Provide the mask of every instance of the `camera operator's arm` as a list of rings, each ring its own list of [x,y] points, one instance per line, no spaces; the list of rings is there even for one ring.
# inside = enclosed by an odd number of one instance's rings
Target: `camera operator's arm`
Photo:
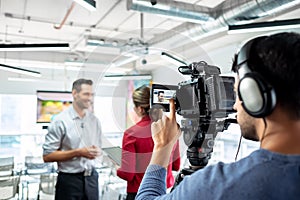
[[[176,121],[175,108],[174,100],[170,100],[170,116],[163,115],[162,118],[155,122],[153,122],[151,126],[152,136],[154,143],[154,147],[152,157],[150,163],[151,164],[159,165],[165,168],[167,168],[169,161],[174,145],[179,137],[181,133],[179,126]]]
[[[175,107],[174,100],[170,100],[170,117],[164,116],[156,122],[153,122],[151,126],[152,136],[154,143],[154,147],[150,163],[148,167],[145,175],[139,188],[138,193],[136,197],[137,200],[146,199],[153,199],[159,196],[166,194],[166,177],[167,171],[166,169],[169,163],[174,144],[176,143],[181,133],[179,126],[176,121],[175,114]]]

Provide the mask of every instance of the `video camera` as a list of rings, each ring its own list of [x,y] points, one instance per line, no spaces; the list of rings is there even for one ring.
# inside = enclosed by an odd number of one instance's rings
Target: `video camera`
[[[221,116],[233,112],[233,105],[235,101],[235,93],[233,92],[234,84],[234,77],[228,76],[220,76],[220,69],[215,66],[208,65],[202,61],[198,63],[193,63],[188,66],[182,66],[177,70],[186,75],[191,75],[191,80],[181,82],[176,85],[170,85],[152,84],[151,95],[151,106],[153,107],[161,108],[168,113],[169,109],[169,99],[174,98],[176,101],[176,109],[178,114],[187,117],[196,118],[210,115],[210,114],[214,115],[218,114]],[[164,95],[164,101],[159,101],[158,95],[162,92]]]
[[[229,114],[234,112],[233,107],[235,101],[234,82],[234,77],[226,76],[221,76],[220,68],[210,65],[203,61],[195,62],[187,66],[182,66],[178,68],[180,73],[191,76],[190,80],[180,82],[177,86],[173,85],[167,85],[153,84],[151,91],[151,104],[152,108],[161,108],[168,112],[170,98],[175,98],[176,112],[184,118],[181,121],[181,128],[183,135],[184,142],[188,146],[187,153],[187,157],[191,165],[189,169],[183,169],[181,173],[185,175],[193,173],[195,170],[200,169],[207,165],[212,153],[214,144],[214,140],[218,132],[220,132],[228,128],[229,124],[233,122],[236,123],[236,119],[225,119]],[[164,101],[159,103],[158,99],[159,90],[164,92]],[[176,181],[180,182],[181,180]]]

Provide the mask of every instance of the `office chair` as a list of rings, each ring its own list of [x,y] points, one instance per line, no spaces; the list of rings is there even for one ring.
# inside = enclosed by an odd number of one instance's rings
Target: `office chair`
[[[17,193],[19,198],[19,191],[20,175],[14,171],[14,157],[4,157],[0,158],[0,195],[1,193],[0,199],[7,199],[14,198]]]
[[[0,158],[0,177],[6,176],[10,176],[13,175],[14,169],[14,157],[2,157],[4,158]]]
[[[57,178],[57,174],[55,171],[54,173],[46,174],[41,174],[40,179],[38,194],[37,200],[39,200],[41,194],[51,195],[55,195],[55,187]]]
[[[55,171],[53,163],[44,163],[42,157],[28,156],[26,156],[25,159],[25,169],[23,173],[26,176],[25,181],[22,182],[22,195],[25,187],[27,190],[27,200],[29,197],[29,184],[39,184],[40,186],[41,179],[41,175],[53,173]],[[38,199],[39,197],[39,193],[37,197]]]
[[[19,190],[20,176],[18,175],[16,176],[12,175],[10,176],[6,176],[0,177],[0,195],[1,193],[0,199],[4,200],[14,198],[18,193],[18,200],[19,198]]]

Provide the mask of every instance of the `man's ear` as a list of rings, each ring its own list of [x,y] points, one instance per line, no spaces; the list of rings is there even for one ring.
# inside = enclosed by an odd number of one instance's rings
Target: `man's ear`
[[[74,97],[77,93],[78,92],[74,89],[73,91],[72,89],[72,96]]]

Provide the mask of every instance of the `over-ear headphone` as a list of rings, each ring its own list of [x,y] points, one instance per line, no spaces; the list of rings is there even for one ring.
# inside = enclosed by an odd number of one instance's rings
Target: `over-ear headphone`
[[[251,71],[248,64],[250,53],[253,43],[267,37],[265,36],[263,37],[259,37],[251,40],[246,43],[241,49],[238,54],[237,59],[238,74],[240,79],[238,87],[238,95],[241,101],[242,101],[242,105],[246,112],[250,115],[257,118],[264,117],[270,114],[273,110],[276,104],[276,96],[274,88],[256,72]]]

